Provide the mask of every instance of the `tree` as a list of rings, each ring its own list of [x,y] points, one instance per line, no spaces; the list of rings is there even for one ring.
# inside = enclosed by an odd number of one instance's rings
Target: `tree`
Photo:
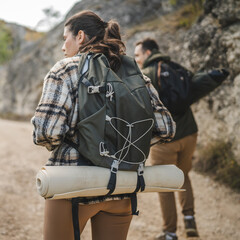
[[[40,27],[44,27],[48,29],[48,30],[53,28],[55,25],[57,21],[61,16],[61,13],[53,8],[54,7],[48,7],[50,8],[46,8],[42,10],[45,16],[45,18],[39,21],[36,26],[35,28],[37,31]]]

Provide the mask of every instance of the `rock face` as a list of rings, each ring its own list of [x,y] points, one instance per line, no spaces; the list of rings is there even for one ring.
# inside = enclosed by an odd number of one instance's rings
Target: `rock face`
[[[156,38],[162,51],[170,55],[174,60],[179,62],[194,71],[215,68],[224,67],[229,69],[231,73],[229,78],[220,87],[197,103],[192,106],[199,126],[199,144],[205,145],[217,139],[223,139],[232,143],[235,155],[239,157],[240,151],[240,117],[240,1],[232,0],[206,0],[204,6],[204,12],[190,29],[179,29],[171,32],[163,29],[151,30],[145,29],[126,36],[127,40],[127,54],[133,55],[133,46],[136,41],[148,36]],[[0,67],[0,113],[10,112],[27,116],[32,115],[39,99],[41,93],[43,78],[55,62],[62,57],[61,48],[62,40],[63,23],[61,23],[38,42],[23,48],[8,65]],[[95,0],[91,1],[83,0],[76,4],[68,14],[67,17],[83,9],[91,9],[101,16],[105,21],[114,18],[120,23],[124,30],[140,25],[147,20],[156,19],[165,14],[176,11],[167,1],[151,0],[146,1],[140,0],[126,0],[122,1],[114,0],[110,1],[106,0]],[[179,1],[179,5],[184,4],[184,1]]]
[[[205,146],[208,144],[217,140],[222,140],[232,143],[232,149],[240,165],[240,144],[240,117],[240,51],[240,1],[230,0],[205,0],[203,15],[199,17],[198,21],[188,30],[179,29],[173,32],[163,30],[138,32],[128,40],[129,46],[141,39],[148,36],[156,38],[159,44],[161,51],[168,54],[176,61],[181,63],[193,71],[206,70],[216,68],[226,68],[230,70],[230,76],[221,86],[197,103],[192,106],[199,128],[199,145]]]
[[[0,83],[3,87],[1,88],[0,101],[0,113],[13,113],[17,115],[26,115],[24,116],[32,115],[35,107],[40,98],[43,79],[47,72],[59,58],[60,54],[59,53],[61,48],[59,44],[60,40],[60,28],[56,28],[45,37],[38,41],[30,45],[26,46],[14,56],[13,60],[8,64],[2,67],[6,72],[6,77],[0,79]],[[52,41],[51,36],[55,39],[59,39],[59,41]]]
[[[23,26],[13,23],[9,23],[5,22],[5,26],[8,28],[11,33],[13,41],[12,44],[11,48],[16,51],[22,50],[24,48],[31,45],[35,42],[40,38],[42,34],[40,33]]]
[[[219,67],[224,67],[230,69],[230,77],[224,84],[194,106],[195,114],[200,130],[199,139],[199,143],[205,145],[217,139],[222,139],[232,143],[234,153],[240,165],[240,158],[238,157],[240,153],[240,122],[239,118],[240,114],[240,30],[240,1],[228,0],[223,0],[219,1],[206,1],[204,10],[205,15],[198,23],[194,25],[187,35],[184,40],[190,39],[187,44],[186,51],[181,60],[189,61],[191,66],[194,70],[201,69],[207,69]]]
[[[24,64],[25,59],[29,57],[29,53],[34,49],[38,41],[43,35],[43,34],[30,29],[20,25],[13,23],[9,23],[2,21],[2,23],[9,32],[11,36],[11,42],[9,45],[9,47],[14,54],[11,61],[5,64],[0,66],[0,109],[1,109],[0,113],[9,112],[7,113],[15,114],[17,107],[13,107],[14,104],[19,106],[23,102],[17,102],[19,97],[15,95],[20,87],[20,94],[25,95],[25,87],[21,87],[26,83],[27,86],[30,79],[26,79],[25,74],[28,70],[22,67],[20,69],[18,65],[19,63]],[[18,75],[19,72],[24,72],[24,74],[19,76]]]

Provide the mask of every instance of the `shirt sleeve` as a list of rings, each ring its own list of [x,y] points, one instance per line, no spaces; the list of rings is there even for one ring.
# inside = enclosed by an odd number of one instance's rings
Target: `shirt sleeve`
[[[146,87],[149,93],[155,119],[155,125],[153,129],[153,137],[151,141],[152,145],[158,142],[159,142],[159,137],[161,142],[166,142],[170,141],[174,138],[176,130],[176,124],[173,119],[170,112],[168,110],[163,104],[160,99],[157,91],[151,83],[151,81],[148,77],[143,74],[143,77],[145,81]]]
[[[212,78],[210,77],[208,73],[202,72],[201,73],[197,73],[193,76],[192,83],[192,99],[191,104],[197,101],[205,96],[211,92],[219,86],[220,86],[222,82],[220,81],[216,81]]]
[[[163,106],[163,104],[160,99],[159,96],[159,95],[157,91],[154,86],[153,86],[149,77],[148,77],[144,74],[143,73],[144,82],[145,80],[146,87],[150,96],[152,106],[154,110],[158,109],[158,105]]]
[[[67,123],[68,117],[68,113],[72,105],[71,100],[69,88],[65,79],[64,80],[55,73],[50,71],[45,78],[44,81],[43,89],[41,98],[34,115],[31,121],[34,127],[33,134],[33,140],[35,144],[39,145],[44,146],[50,151],[54,150],[58,146],[62,143],[65,135],[68,131],[69,127]]]

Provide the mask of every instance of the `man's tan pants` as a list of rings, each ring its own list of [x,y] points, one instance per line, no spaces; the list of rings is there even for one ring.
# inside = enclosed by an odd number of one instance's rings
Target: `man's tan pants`
[[[150,160],[152,165],[174,164],[181,169],[184,173],[185,179],[184,184],[182,188],[187,190],[183,192],[179,192],[179,199],[183,215],[194,215],[194,200],[192,188],[190,180],[188,174],[191,169],[192,165],[192,158],[196,145],[197,137],[197,133],[196,133],[178,140],[164,144],[157,144],[152,147],[150,153]],[[167,192],[165,193],[159,193],[159,198],[161,207],[163,222],[163,231],[176,232],[177,226],[177,215],[175,197],[173,192]]]
[[[80,232],[82,232],[88,220],[91,219],[92,235],[92,240],[126,240],[128,231],[132,217],[131,207],[131,203],[130,199],[126,199],[122,200],[112,200],[94,204],[84,205],[79,205],[79,218]],[[46,200],[45,205],[44,228],[44,240],[73,240],[74,236],[72,218],[72,208],[71,201],[67,200]]]

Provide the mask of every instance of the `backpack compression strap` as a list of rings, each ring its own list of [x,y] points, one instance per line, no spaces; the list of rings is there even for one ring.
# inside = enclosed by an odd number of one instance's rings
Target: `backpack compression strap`
[[[74,232],[74,240],[80,240],[80,232],[79,225],[78,212],[78,208],[79,198],[74,198],[71,200],[72,204],[72,217]]]
[[[117,174],[119,163],[117,160],[114,160],[111,166],[111,173],[107,188],[110,191],[106,194],[109,195],[111,195],[114,191],[116,187],[117,175]],[[134,192],[132,193],[137,193],[141,188],[141,192],[145,190],[145,183],[143,175],[144,171],[144,167],[142,162],[139,166],[137,171],[138,175],[136,188]]]
[[[117,160],[114,160],[111,166],[111,173],[107,188],[110,191],[106,194],[108,195],[111,195],[114,191],[116,187],[117,174],[119,163]]]
[[[141,192],[145,190],[145,183],[143,175],[144,171],[144,167],[143,163],[141,163],[138,168],[138,174],[137,185],[135,190],[131,195],[131,201],[132,215],[139,215],[139,211],[137,209],[137,193],[141,188]]]
[[[145,190],[145,183],[143,175],[144,171],[144,167],[143,163],[141,163],[138,168],[138,172],[137,170],[138,174],[137,185],[135,190],[134,193],[137,193],[141,188],[141,192]]]
[[[137,195],[134,191],[134,193],[132,193],[130,197],[131,199],[131,203],[132,215],[137,215],[138,216],[139,215],[139,211],[137,209]]]
[[[141,191],[144,191],[145,187],[145,183],[143,175],[144,171],[144,167],[143,163],[141,163],[138,168],[138,174],[137,185],[135,191],[130,195],[131,201],[132,215],[138,215],[139,213],[139,211],[137,209],[137,197],[136,193],[141,189]],[[117,174],[119,163],[117,160],[114,160],[111,167],[111,173],[107,188],[110,191],[106,194],[108,195],[111,195],[114,191],[116,186]]]

